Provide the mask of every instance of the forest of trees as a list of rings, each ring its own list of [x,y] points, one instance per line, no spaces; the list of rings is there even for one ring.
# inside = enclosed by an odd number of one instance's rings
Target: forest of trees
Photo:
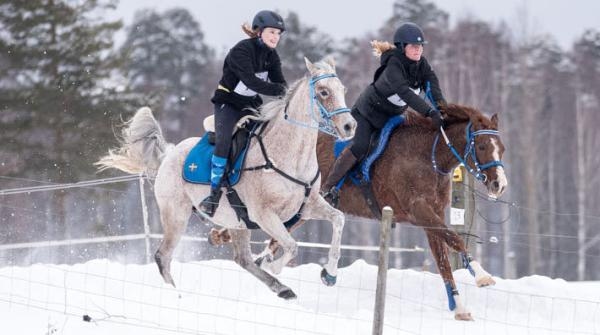
[[[286,77],[290,82],[306,74],[303,56],[316,60],[327,55],[335,55],[338,74],[348,89],[347,102],[350,106],[363,88],[369,83],[378,64],[369,47],[370,39],[391,40],[396,26],[409,20],[422,26],[429,42],[424,53],[437,73],[448,101],[476,107],[489,115],[499,113],[502,139],[506,147],[504,160],[510,184],[507,193],[498,203],[477,199],[478,234],[483,261],[494,275],[518,276],[540,274],[572,280],[600,280],[600,199],[600,177],[596,176],[600,162],[595,149],[600,147],[600,137],[593,127],[600,124],[600,30],[587,29],[567,51],[561,48],[553,36],[529,34],[526,22],[493,24],[471,17],[450,22],[450,15],[428,0],[397,0],[379,30],[338,42],[317,27],[306,25],[296,12],[284,13],[287,29],[278,48]],[[210,98],[218,80],[224,56],[205,42],[201,23],[187,9],[175,8],[162,12],[150,8],[138,12],[130,26],[108,18],[117,5],[111,0],[4,0],[0,7],[0,190],[46,183],[68,183],[99,178],[92,163],[116,144],[115,127],[142,105],[150,105],[160,121],[168,141],[176,143],[187,137],[201,135],[202,119],[212,112]],[[104,189],[87,189],[75,195],[65,192],[0,196],[0,244],[112,234],[135,230],[138,225],[123,225],[123,221],[140,220],[138,185],[122,185]],[[348,226],[347,236],[356,236],[347,243],[377,245],[377,225],[365,223]],[[396,246],[427,246],[423,232],[404,226],[394,232]],[[328,242],[331,228],[327,225],[308,225],[297,235],[299,240]],[[409,254],[396,261],[395,266],[419,267],[429,255]],[[117,31],[125,31],[125,40],[119,46],[114,42]],[[154,232],[160,232],[157,215],[150,215]],[[0,255],[0,265],[8,257]],[[308,254],[303,259],[314,261]]]

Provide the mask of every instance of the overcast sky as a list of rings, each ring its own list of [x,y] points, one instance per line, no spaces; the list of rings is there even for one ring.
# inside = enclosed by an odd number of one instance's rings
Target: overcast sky
[[[345,0],[272,0],[250,1],[246,0],[210,1],[172,0],[168,1],[148,0],[122,0],[117,11],[126,24],[131,23],[136,10],[143,8],[152,8],[161,12],[168,8],[177,7],[186,7],[200,23],[207,42],[220,51],[228,49],[244,36],[239,27],[242,22],[250,22],[257,11],[264,9],[275,9],[285,16],[288,11],[295,11],[304,23],[313,26],[337,39],[362,35],[369,31],[375,31],[391,16],[394,0],[373,0],[369,1]],[[600,0],[511,0],[493,1],[471,0],[433,0],[436,5],[449,13],[452,21],[465,16],[471,16],[496,23],[504,19],[510,26],[515,25],[519,16],[525,9],[529,20],[529,31],[535,33],[549,33],[555,37],[563,49],[569,49],[575,39],[579,37],[587,27],[600,30]],[[521,28],[514,31],[522,32]]]

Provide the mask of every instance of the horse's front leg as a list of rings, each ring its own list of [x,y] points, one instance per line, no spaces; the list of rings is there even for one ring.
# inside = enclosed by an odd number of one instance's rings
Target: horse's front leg
[[[484,270],[480,263],[472,259],[470,255],[465,251],[459,251],[460,256],[464,267],[474,276],[476,283],[477,287],[483,287],[493,285],[495,285],[495,281],[491,275],[491,274]]]
[[[342,212],[334,208],[320,195],[314,192],[312,196],[308,201],[303,214],[304,220],[313,219],[319,219],[331,221],[332,226],[332,236],[331,245],[328,257],[328,262],[321,273],[321,278],[324,284],[328,286],[333,286],[336,282],[338,266],[338,262],[340,257],[340,247],[345,218]]]
[[[458,320],[472,321],[473,319],[470,313],[463,304],[461,300],[453,277],[452,270],[448,257],[448,251],[443,241],[439,239],[431,229],[426,229],[427,236],[430,248],[436,262],[439,271],[445,285],[448,298],[449,309],[455,313],[455,319]]]
[[[420,202],[416,201],[414,208],[415,216],[418,217],[424,218],[422,222],[429,222],[430,225],[437,227],[435,232],[439,238],[445,241],[447,245],[457,252],[458,252],[461,258],[464,268],[468,270],[475,278],[476,283],[478,287],[482,287],[496,284],[494,280],[488,272],[484,270],[480,263],[470,257],[463,240],[455,231],[447,228],[442,219],[436,215],[430,205],[425,203],[424,201]]]
[[[280,246],[278,240],[271,238],[268,244],[262,252],[256,256],[255,261],[256,264],[259,265],[265,260],[269,261],[273,260],[276,253]],[[288,232],[292,233],[307,221],[302,219],[296,223],[288,229]]]
[[[232,241],[234,254],[234,261],[264,283],[274,292],[280,297],[287,300],[296,298],[295,293],[288,287],[282,284],[275,278],[257,266],[252,260],[250,248],[250,231],[246,230],[240,230],[234,229],[229,232]]]
[[[450,266],[448,251],[445,243],[447,243],[446,236],[452,232],[445,225],[442,218],[436,214],[432,206],[423,198],[417,198],[411,205],[410,211],[415,217],[415,224],[424,228],[427,234],[428,242],[439,272],[444,282],[448,298],[449,309],[455,312],[455,319],[460,320],[473,320],[470,313],[462,303],[453,277],[451,265]],[[459,240],[460,243],[464,249],[463,240]]]
[[[279,218],[275,213],[268,210],[256,211],[256,210],[248,214],[259,224],[260,228],[274,239],[278,241],[283,250],[283,255],[279,258],[273,261],[264,261],[260,263],[260,267],[268,270],[275,274],[280,273],[283,267],[288,264],[288,262],[296,256],[297,252],[297,244],[282,223]]]

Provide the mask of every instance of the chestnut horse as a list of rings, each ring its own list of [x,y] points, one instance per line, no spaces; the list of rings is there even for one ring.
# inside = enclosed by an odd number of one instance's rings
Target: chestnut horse
[[[464,265],[474,276],[478,287],[496,284],[490,274],[484,270],[478,262],[470,258],[463,240],[456,232],[445,225],[445,208],[450,204],[451,177],[450,172],[463,162],[487,188],[488,196],[497,198],[505,191],[507,180],[501,161],[504,150],[498,131],[498,117],[495,113],[490,119],[474,108],[451,104],[442,110],[446,122],[444,134],[452,145],[443,145],[441,133],[431,129],[431,122],[413,112],[407,113],[405,122],[392,133],[387,148],[371,169],[372,188],[379,204],[393,207],[396,222],[407,222],[425,229],[430,248],[448,293],[449,308],[455,312],[455,318],[459,320],[472,320],[470,313],[460,300],[449,260],[447,246],[460,253]],[[375,218],[364,198],[360,189],[347,178],[340,191],[339,207],[344,213],[366,218]],[[334,139],[320,135],[317,147],[319,166],[323,175],[327,175],[334,161],[333,148]],[[267,255],[271,258],[278,246],[277,241],[272,241],[261,257]],[[212,234],[213,242],[227,242],[226,231]],[[291,229],[301,226],[301,221]]]

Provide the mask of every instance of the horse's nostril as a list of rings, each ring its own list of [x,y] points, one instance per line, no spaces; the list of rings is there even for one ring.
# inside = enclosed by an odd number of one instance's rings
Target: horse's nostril
[[[492,183],[492,187],[494,190],[498,190],[500,185],[498,181],[493,181]]]
[[[344,131],[347,133],[351,132],[353,127],[352,126],[350,123],[346,123],[344,126]]]

